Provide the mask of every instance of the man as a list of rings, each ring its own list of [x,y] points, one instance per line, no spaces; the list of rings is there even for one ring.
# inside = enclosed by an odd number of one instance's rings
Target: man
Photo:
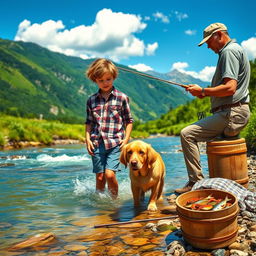
[[[206,43],[210,49],[220,56],[219,57],[214,76],[211,83],[211,87],[203,88],[195,84],[190,84],[186,90],[194,96],[201,98],[209,96],[211,101],[211,111],[213,115],[205,118],[185,128],[181,132],[181,143],[188,174],[189,180],[183,188],[176,189],[175,192],[180,193],[188,192],[197,181],[203,179],[202,169],[200,162],[200,155],[198,147],[198,142],[204,142],[209,141],[218,136],[230,137],[238,135],[241,130],[245,127],[248,122],[250,116],[249,103],[249,90],[248,90],[250,75],[250,67],[249,62],[245,53],[241,46],[237,44],[235,40],[231,40],[227,31],[227,27],[221,23],[214,23],[205,28],[203,35],[203,39],[198,46]]]

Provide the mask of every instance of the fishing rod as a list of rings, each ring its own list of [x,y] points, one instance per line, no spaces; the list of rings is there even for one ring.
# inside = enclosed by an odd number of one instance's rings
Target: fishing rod
[[[120,67],[118,67],[118,69],[128,72],[140,75],[141,76],[142,76],[153,79],[163,82],[170,84],[177,85],[181,87],[186,88],[189,86],[187,85],[186,85],[179,83],[167,80],[162,79],[146,74],[138,72],[128,69]]]
[[[132,224],[142,222],[155,221],[157,220],[170,219],[179,217],[176,215],[172,215],[174,216],[163,217],[147,219],[136,220],[130,221],[120,222],[108,224],[95,225],[94,228],[109,227],[113,226],[120,225]]]

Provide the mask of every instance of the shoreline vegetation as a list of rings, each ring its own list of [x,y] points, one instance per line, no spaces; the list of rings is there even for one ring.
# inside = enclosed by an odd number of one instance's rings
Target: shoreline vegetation
[[[58,121],[31,119],[12,116],[2,115],[0,113],[0,150],[7,150],[31,147],[38,147],[58,145],[77,144],[85,144],[85,127],[81,124],[72,124],[62,123]],[[160,118],[160,119],[143,123],[135,122],[131,137],[134,139],[140,139],[156,137],[175,136],[179,136],[180,130],[191,122],[176,124],[172,124],[167,120],[165,115]],[[255,154],[256,136],[256,113],[253,112],[249,123],[245,129],[241,132],[240,137],[245,138],[249,155],[250,154]],[[177,111],[176,109],[169,112]]]
[[[0,125],[0,150],[7,150],[31,147],[38,147],[58,145],[79,144],[85,144],[85,139],[84,135],[85,131],[84,125],[80,124],[68,124],[57,121],[33,119],[24,118],[4,115],[0,115],[1,120]],[[169,125],[168,130],[158,129],[156,121],[159,122],[158,120],[155,121],[150,121],[144,124],[135,122],[131,137],[134,139],[140,139],[156,137],[175,136],[179,136],[180,130],[189,123],[185,123],[174,125]],[[241,137],[245,137],[249,153],[255,154],[255,149],[254,147],[256,139],[256,132],[249,135],[248,133],[254,125],[249,123],[247,127],[241,132]],[[256,123],[256,115],[251,119],[252,123]]]

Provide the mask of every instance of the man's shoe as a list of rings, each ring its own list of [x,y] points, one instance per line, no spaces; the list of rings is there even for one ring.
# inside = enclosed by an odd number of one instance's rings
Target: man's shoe
[[[196,182],[192,182],[190,181],[188,182],[187,182],[185,186],[183,188],[179,188],[175,190],[175,192],[180,194],[191,191],[192,188],[195,183]]]

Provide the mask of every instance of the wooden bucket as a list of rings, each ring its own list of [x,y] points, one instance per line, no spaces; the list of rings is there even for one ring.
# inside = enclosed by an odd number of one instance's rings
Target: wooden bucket
[[[232,194],[228,192],[220,190],[210,189],[205,189],[203,190],[197,190],[188,192],[180,195],[176,198],[177,212],[180,220],[182,233],[185,240],[193,246],[197,248],[204,249],[215,249],[225,247],[236,241],[238,229],[237,219],[237,215],[239,211],[238,202],[236,197]],[[220,210],[214,211],[205,211],[193,210],[185,208],[184,206],[189,199],[196,197],[205,197],[209,196],[210,195],[217,199],[225,199],[226,195],[230,200],[231,206],[225,208]]]
[[[241,138],[242,139],[215,141],[207,142],[207,150],[206,150],[208,157],[209,178],[219,177],[233,180],[248,189],[248,184],[249,180],[248,176],[247,157],[247,153],[246,155],[247,149],[245,139]]]

